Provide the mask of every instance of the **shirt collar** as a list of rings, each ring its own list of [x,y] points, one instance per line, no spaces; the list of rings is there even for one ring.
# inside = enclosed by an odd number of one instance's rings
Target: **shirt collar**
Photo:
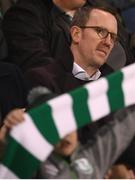
[[[72,21],[73,17],[73,16],[70,11],[65,13],[68,17],[69,16],[70,21]]]
[[[78,78],[78,79],[86,81],[95,80],[99,79],[100,75],[101,77],[101,73],[98,69],[96,72],[96,73],[91,76],[87,74],[88,73],[77,64],[74,62],[73,67],[72,74],[73,72],[74,77]]]

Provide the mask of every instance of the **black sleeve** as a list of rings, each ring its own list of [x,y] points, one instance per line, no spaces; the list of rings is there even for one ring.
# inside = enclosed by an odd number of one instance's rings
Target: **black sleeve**
[[[8,61],[11,62],[11,61],[16,64],[20,66],[23,70],[25,70],[32,67],[43,64],[48,64],[48,62],[52,61],[52,58],[50,54],[49,40],[50,36],[49,37],[50,29],[48,23],[49,16],[48,13],[44,7],[44,14],[41,12],[42,8],[41,9],[42,4],[36,0],[23,0],[25,1],[20,1],[8,11],[7,12],[4,17],[3,24],[3,30],[8,44],[9,52],[9,57],[10,57]]]
[[[0,63],[0,106],[2,118],[3,119],[7,113],[11,110],[15,108],[23,108],[27,106],[27,100],[26,102],[27,92],[27,87],[26,87],[24,79],[22,74],[20,70],[17,66],[11,64],[5,63]]]

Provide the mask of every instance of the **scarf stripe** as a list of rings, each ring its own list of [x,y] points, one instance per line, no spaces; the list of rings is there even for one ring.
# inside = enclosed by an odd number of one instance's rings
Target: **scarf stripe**
[[[121,71],[123,74],[124,79],[123,81],[122,88],[124,93],[124,97],[125,105],[127,106],[131,104],[134,104],[135,102],[135,94],[134,96],[135,90],[134,88],[135,84],[135,64],[131,65],[127,67],[122,69]]]
[[[54,124],[54,123],[52,115],[52,111],[51,107],[47,104],[42,104],[42,105],[29,111],[29,113],[32,119],[34,119],[34,121],[37,127],[42,134],[51,144],[55,144],[60,138],[57,130]]]
[[[46,141],[45,137],[42,136],[40,132],[35,125],[29,115],[26,114],[24,115],[25,121],[17,126],[14,127],[10,134],[12,138],[13,138],[24,147],[28,151],[34,156],[41,161],[43,161],[44,160],[46,156],[45,154],[47,154],[52,150],[52,146]],[[40,142],[40,150],[39,147],[37,145],[37,142]],[[47,150],[46,148],[47,146]]]
[[[88,91],[89,96],[88,101],[88,106],[90,113],[91,111],[92,121],[94,121],[98,119],[103,116],[107,115],[110,111],[109,105],[108,102],[107,95],[106,93],[108,89],[108,85],[106,79],[100,79],[102,80],[98,80],[98,81],[93,83],[92,86],[90,84],[86,85],[86,87]],[[100,93],[99,91],[100,88]],[[102,90],[101,88],[102,86]]]
[[[109,86],[108,93],[107,91],[108,97],[108,98],[110,106],[111,112],[116,110],[120,107],[123,108],[124,106],[124,97],[122,87],[123,78],[123,74],[122,73],[118,71],[119,72],[117,72],[111,76],[110,76],[107,78]],[[115,78],[115,82],[114,80]],[[117,100],[117,104],[116,102]]]
[[[65,95],[61,96],[56,99],[49,101],[48,102],[49,105],[51,106],[53,119],[56,127],[58,129],[60,138],[64,137],[69,131],[73,131],[77,129],[77,125],[76,125],[74,116],[72,108],[72,100],[71,96],[67,95],[69,94],[63,94]],[[62,127],[66,127],[66,129],[64,128]],[[64,103],[64,107],[63,105]]]
[[[11,174],[11,170],[17,176],[21,178],[25,178],[32,177],[33,171],[34,173],[37,169],[40,163],[41,162],[37,159],[22,146],[16,141],[11,137],[8,137],[9,142],[10,142],[7,147],[4,158],[3,162],[4,166],[8,168],[7,170],[9,171],[10,168],[10,172]],[[3,171],[2,167],[0,167],[0,173],[1,177],[4,178],[12,178],[9,175],[9,173],[5,171],[6,173],[3,173]],[[15,157],[14,155],[13,153],[15,153]],[[2,176],[2,172],[3,174]]]
[[[18,179],[18,177],[13,173],[14,172],[9,169],[7,169],[9,168],[3,165],[5,164],[0,164],[0,168],[1,170],[0,174],[3,179],[10,179],[8,178],[13,179]]]
[[[87,101],[88,97],[88,93],[86,89],[83,87],[81,88],[79,88],[71,92],[70,93],[71,96],[73,100],[73,106],[72,106],[75,118],[78,128],[81,127],[86,124],[90,122],[91,122],[91,117],[88,107]],[[83,122],[82,120],[83,118]]]

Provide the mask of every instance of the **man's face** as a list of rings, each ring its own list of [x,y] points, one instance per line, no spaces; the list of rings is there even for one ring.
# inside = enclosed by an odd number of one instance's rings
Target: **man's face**
[[[85,68],[91,66],[97,68],[98,68],[103,65],[106,61],[114,45],[114,42],[112,42],[110,33],[106,38],[102,38],[98,35],[98,31],[93,28],[80,28],[78,32],[78,38],[75,37],[75,41],[77,42],[74,42],[74,37],[72,35],[73,41],[73,43],[76,43],[77,45],[77,52],[79,55],[78,59],[79,57],[83,62],[83,68]],[[96,27],[100,27],[105,29],[109,32],[113,33],[117,35],[117,21],[113,15],[107,12],[97,9],[93,9],[90,14],[90,17],[88,21],[85,26]]]
[[[75,131],[73,132],[68,135],[63,139],[59,142],[61,143],[56,144],[55,147],[55,152],[56,152],[61,155],[64,156],[70,156],[76,148],[78,144],[78,141],[77,132]]]

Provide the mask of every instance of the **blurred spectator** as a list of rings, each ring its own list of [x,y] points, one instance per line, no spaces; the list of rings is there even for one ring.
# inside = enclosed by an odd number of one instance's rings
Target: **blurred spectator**
[[[74,132],[68,135],[59,143],[55,145],[55,150],[47,160],[43,163],[42,163],[40,168],[35,177],[38,178],[63,178],[61,179],[70,178],[82,178],[80,179],[87,178],[103,178],[106,172],[116,159],[128,145],[135,134],[135,125],[134,121],[135,109],[135,105],[128,108],[121,110],[117,112],[112,116],[109,117],[113,120],[110,123],[109,121],[96,133],[94,138],[89,139],[88,143],[84,146],[80,145],[77,136],[77,132]],[[5,131],[3,135],[3,128],[11,128],[15,125],[24,121],[23,117],[24,111],[22,110],[14,110],[9,113],[5,118],[3,127],[0,130],[0,140],[4,140]],[[33,99],[32,106],[42,103],[50,98],[55,96],[47,91],[43,93],[38,89],[31,94],[31,98],[34,95],[35,98]],[[0,153],[1,157],[4,150],[4,145],[0,143]],[[40,93],[35,97],[35,92]],[[130,131],[126,132],[127,128],[131,129]],[[47,92],[49,96],[47,98]],[[121,144],[120,142],[125,142]]]
[[[56,58],[65,57],[63,50],[66,54],[70,51],[69,49],[70,41],[69,30],[69,26],[75,10],[80,7],[83,6],[86,0],[59,0],[61,1],[55,0],[19,0],[14,7],[13,7],[5,14],[4,19],[4,32],[7,39],[9,50],[9,57],[10,57],[9,61],[18,64],[25,72],[29,68],[52,62]]]

